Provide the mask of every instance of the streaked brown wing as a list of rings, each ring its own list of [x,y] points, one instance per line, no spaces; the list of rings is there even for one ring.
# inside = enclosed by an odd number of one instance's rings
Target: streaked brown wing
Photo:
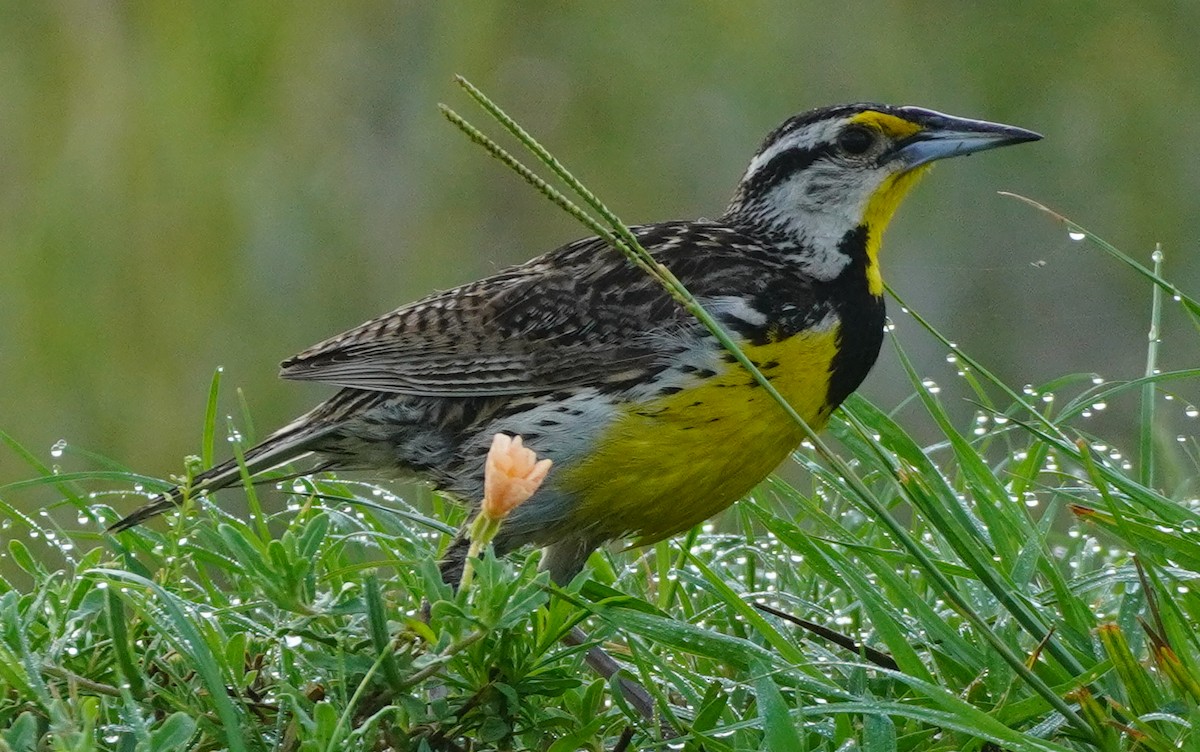
[[[316,381],[352,388],[426,396],[487,396],[545,392],[572,386],[627,383],[643,380],[671,364],[680,350],[703,334],[699,324],[653,280],[600,241],[590,237],[488,278],[419,300],[321,343],[282,363],[283,378]],[[760,242],[727,225],[705,221],[666,223],[633,228],[644,246],[675,273],[698,297],[716,302],[723,322],[751,340],[768,336],[765,326],[793,321],[800,327],[817,309],[810,281]]]
[[[282,363],[282,378],[317,381],[345,387],[427,396],[479,396],[531,393],[602,382],[613,375],[653,368],[659,353],[645,333],[674,319],[684,322],[688,317],[655,283],[597,240],[579,242],[501,274],[419,300],[319,344]]]

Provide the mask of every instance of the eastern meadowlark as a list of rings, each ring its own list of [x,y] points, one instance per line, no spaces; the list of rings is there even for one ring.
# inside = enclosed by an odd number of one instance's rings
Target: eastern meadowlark
[[[578,574],[590,552],[608,540],[632,537],[638,545],[659,540],[706,520],[751,490],[799,444],[801,432],[703,327],[646,275],[598,238],[584,238],[488,278],[423,298],[316,345],[282,363],[282,377],[341,386],[336,395],[244,453],[245,465],[252,475],[310,454],[319,470],[368,469],[422,479],[466,503],[481,499],[485,456],[496,432],[517,435],[555,466],[540,491],[510,514],[494,544],[500,554],[530,543],[548,548],[545,565],[559,582]],[[910,107],[853,104],[817,109],[792,117],[770,133],[749,164],[726,211],[716,220],[676,221],[632,227],[641,244],[676,275],[738,340],[741,347],[812,427],[823,427],[834,409],[862,382],[880,353],[885,314],[878,255],[882,234],[901,200],[934,160],[1040,139],[1028,130]],[[231,459],[195,477],[191,490],[205,493],[240,482],[239,466]],[[126,529],[168,509],[183,496],[178,487],[115,524],[114,530]],[[448,553],[448,570],[460,568],[465,546],[457,545]]]

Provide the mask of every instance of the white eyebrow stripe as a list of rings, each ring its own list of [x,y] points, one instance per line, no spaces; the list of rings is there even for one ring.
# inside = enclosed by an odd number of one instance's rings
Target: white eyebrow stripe
[[[755,174],[781,153],[795,149],[810,149],[820,144],[830,142],[834,135],[844,125],[845,117],[837,119],[807,124],[788,134],[759,153],[752,159],[746,171],[743,181]]]

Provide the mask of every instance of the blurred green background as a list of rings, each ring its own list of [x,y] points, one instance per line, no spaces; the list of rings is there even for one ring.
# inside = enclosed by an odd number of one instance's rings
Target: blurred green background
[[[1144,259],[1158,240],[1166,251],[1168,277],[1200,294],[1196,212],[1200,197],[1200,4],[1189,2],[643,2],[209,3],[17,1],[0,6],[0,426],[50,462],[50,445],[61,438],[154,476],[181,471],[183,455],[198,452],[206,392],[214,367],[224,366],[227,385],[242,387],[259,427],[272,429],[332,391],[276,380],[276,362],[327,336],[438,288],[464,283],[579,236],[581,229],[465,140],[435,109],[440,100],[484,124],[451,79],[464,73],[510,111],[629,222],[717,215],[762,136],[788,115],[810,107],[859,99],[917,105],[1039,129],[1045,142],[941,165],[901,210],[886,242],[885,273],[899,292],[974,355],[1016,385],[1080,371],[1127,379],[1143,369],[1150,292],[1144,282],[1031,209],[995,194],[1007,188],[1046,202]],[[938,383],[956,379],[943,351],[892,306],[902,340]],[[1194,333],[1173,306],[1167,310],[1163,368],[1186,367],[1200,361]],[[888,348],[864,391],[888,407],[912,392]],[[32,474],[11,452],[2,451],[0,482]],[[1133,403],[1106,412],[1116,431],[1133,419]]]

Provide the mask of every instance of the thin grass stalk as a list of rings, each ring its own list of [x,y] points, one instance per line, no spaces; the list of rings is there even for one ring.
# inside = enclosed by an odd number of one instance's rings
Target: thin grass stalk
[[[1071,233],[1087,238],[1111,256],[1145,277],[1158,287],[1172,295],[1172,299],[1183,304],[1193,317],[1193,323],[1200,327],[1200,300],[1186,294],[1174,284],[1164,279],[1155,272],[1134,259],[1109,242],[1065,216],[1034,200],[1013,192],[999,191],[999,195],[1015,199],[1039,210],[1066,226]]]
[[[1156,467],[1154,436],[1156,405],[1156,387],[1154,381],[1148,381],[1141,389],[1141,413],[1139,429],[1139,480],[1144,486],[1153,487]],[[1151,320],[1148,336],[1145,376],[1152,377],[1157,373],[1159,344],[1161,339],[1162,288],[1155,284],[1152,289]],[[1154,275],[1160,276],[1164,259],[1160,243],[1152,255]]]

